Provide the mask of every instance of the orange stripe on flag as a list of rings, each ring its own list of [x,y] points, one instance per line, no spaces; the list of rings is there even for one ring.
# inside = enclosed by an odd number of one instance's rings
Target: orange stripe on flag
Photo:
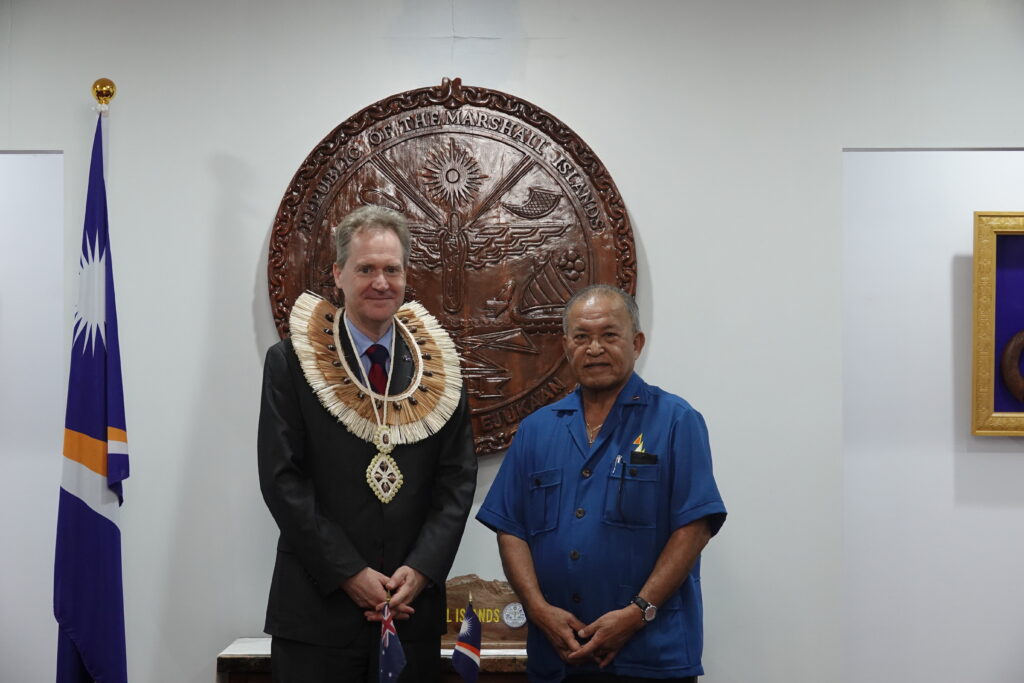
[[[103,476],[107,476],[107,446],[106,442],[98,440],[76,431],[65,428],[63,452],[64,457],[79,463],[85,467]]]
[[[127,433],[126,431],[111,427],[107,427],[107,437],[108,441],[118,441],[127,443]]]
[[[480,655],[480,650],[469,644],[461,641],[457,643],[455,650],[456,649],[463,650],[471,653],[478,656]]]

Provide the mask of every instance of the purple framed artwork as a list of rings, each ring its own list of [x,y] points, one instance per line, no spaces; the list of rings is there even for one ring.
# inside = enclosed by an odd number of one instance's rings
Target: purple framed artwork
[[[1022,352],[1024,348],[1024,213],[976,212],[974,226],[974,300],[972,433],[976,435],[1024,435],[1024,375],[1022,371]]]

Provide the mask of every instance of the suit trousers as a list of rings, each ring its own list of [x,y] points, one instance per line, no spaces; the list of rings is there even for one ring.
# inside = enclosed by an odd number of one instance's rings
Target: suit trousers
[[[380,642],[380,624],[367,622],[357,637],[343,647],[329,647],[276,637],[272,637],[271,652],[272,680],[276,683],[379,683],[378,654]],[[423,641],[401,641],[406,663],[397,683],[438,682],[440,677],[440,638]],[[395,626],[401,630],[400,620]]]

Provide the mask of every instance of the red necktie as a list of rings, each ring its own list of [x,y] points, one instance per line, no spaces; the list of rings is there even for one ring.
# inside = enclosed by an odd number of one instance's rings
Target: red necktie
[[[371,366],[368,374],[368,378],[370,385],[376,393],[381,394],[385,393],[387,386],[387,373],[385,369],[385,364],[388,358],[388,351],[382,346],[378,344],[373,344],[365,350],[365,354],[371,361]]]

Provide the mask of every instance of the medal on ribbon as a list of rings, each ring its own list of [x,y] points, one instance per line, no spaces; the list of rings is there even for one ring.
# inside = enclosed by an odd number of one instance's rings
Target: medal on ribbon
[[[374,436],[373,442],[377,449],[377,453],[371,460],[366,470],[366,480],[371,489],[379,500],[384,503],[389,503],[394,497],[403,484],[403,476],[395,460],[391,455],[394,446],[391,442],[388,425],[380,424]]]

